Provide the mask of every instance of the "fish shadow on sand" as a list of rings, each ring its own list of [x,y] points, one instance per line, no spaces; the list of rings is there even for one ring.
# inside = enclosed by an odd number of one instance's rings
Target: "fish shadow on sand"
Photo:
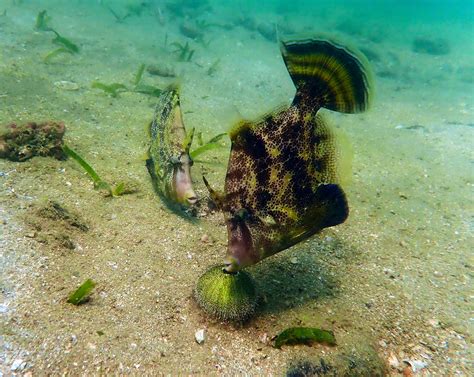
[[[268,259],[263,263],[258,265],[251,269],[252,275],[258,284],[259,290],[264,299],[265,303],[261,305],[259,311],[263,314],[272,314],[301,306],[310,301],[316,301],[337,296],[339,291],[339,277],[341,273],[338,264],[347,263],[348,256],[354,254],[354,249],[335,237],[328,236],[323,239],[313,239],[296,246],[285,252]]]

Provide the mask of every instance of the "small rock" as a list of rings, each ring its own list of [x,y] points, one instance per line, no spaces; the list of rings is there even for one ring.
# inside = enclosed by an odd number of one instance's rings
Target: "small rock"
[[[263,334],[259,336],[259,341],[262,343],[267,344],[269,340],[268,334],[266,333]]]
[[[24,369],[24,368],[26,365],[22,359],[18,358],[14,360],[10,368],[11,371],[16,371]]]
[[[397,369],[399,368],[400,364],[400,363],[397,357],[392,353],[391,353],[388,359],[389,366],[392,368]]]
[[[433,319],[429,319],[428,322],[432,327],[439,327],[440,325],[440,323],[438,319],[432,318]]]
[[[205,336],[205,331],[204,329],[200,329],[195,332],[195,339],[198,344],[200,344],[204,343],[206,337]]]
[[[387,346],[387,345],[386,341],[382,339],[383,340],[381,340],[377,343],[381,346],[380,347],[386,348]]]
[[[87,346],[91,351],[95,351],[97,347],[95,344],[89,342],[87,345]]]
[[[200,241],[204,243],[208,243],[209,241],[209,236],[207,234],[203,234],[200,240]]]
[[[298,264],[298,259],[296,257],[292,257],[290,260],[291,263],[294,264]]]
[[[433,276],[440,278],[438,277],[443,277],[443,274],[442,273],[438,271],[434,271],[433,275],[435,275]]]
[[[77,83],[69,81],[63,80],[55,82],[54,81],[54,85],[59,89],[69,91],[75,91],[79,89],[79,85]]]
[[[428,363],[418,360],[413,360],[405,359],[402,361],[411,366],[412,371],[415,373],[427,367],[428,365]]]

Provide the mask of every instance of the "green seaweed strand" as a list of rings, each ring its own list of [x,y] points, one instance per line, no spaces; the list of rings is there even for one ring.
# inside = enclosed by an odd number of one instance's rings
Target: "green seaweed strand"
[[[123,84],[117,83],[113,83],[109,85],[96,81],[94,81],[91,86],[93,88],[100,89],[111,95],[111,96],[115,98],[118,97],[118,93],[121,91],[128,91],[127,87]]]
[[[63,150],[65,154],[66,154],[75,160],[80,164],[90,177],[93,181],[95,189],[96,188],[103,187],[104,184],[108,185],[103,181],[92,167],[80,156],[73,150],[66,145],[63,145]]]
[[[137,72],[135,76],[134,83],[135,86],[138,86],[142,78],[145,68],[145,64],[142,63],[139,67]]]
[[[190,153],[190,158],[194,159],[203,153],[208,151],[214,149],[221,147],[222,145],[218,143],[219,140],[226,135],[226,133],[222,133],[217,135],[211,139],[206,143],[197,148]]]
[[[52,42],[61,46],[70,51],[74,54],[79,52],[79,47],[74,43],[68,39],[62,36],[56,31],[52,29],[49,30],[53,32],[57,35],[56,36],[52,41]]]
[[[71,54],[73,53],[69,50],[63,47],[60,47],[50,52],[44,57],[44,61],[47,63],[48,62],[53,58],[61,54]]]
[[[73,150],[66,145],[62,146],[64,153],[75,160],[80,164],[90,177],[93,181],[94,187],[96,189],[103,189],[107,190],[112,197],[117,197],[126,193],[130,193],[133,191],[127,191],[123,182],[119,183],[114,187],[102,180],[95,170],[80,156]]]
[[[72,304],[75,305],[79,305],[85,302],[88,297],[95,286],[96,284],[91,279],[87,279],[79,288],[70,295],[67,301],[67,302]]]
[[[46,31],[52,31],[51,27],[48,26],[48,22],[50,21],[50,17],[47,14],[47,12],[48,11],[44,10],[39,12],[36,18],[35,29],[35,30]]]

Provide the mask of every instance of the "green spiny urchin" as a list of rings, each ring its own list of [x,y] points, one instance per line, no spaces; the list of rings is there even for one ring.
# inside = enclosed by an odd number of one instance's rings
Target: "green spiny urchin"
[[[205,272],[199,279],[195,291],[195,297],[200,307],[207,313],[212,316],[221,320],[230,321],[243,321],[251,317],[255,311],[258,300],[255,283],[251,276],[247,272],[241,271],[234,273],[228,273],[223,270],[224,266],[214,266]]]

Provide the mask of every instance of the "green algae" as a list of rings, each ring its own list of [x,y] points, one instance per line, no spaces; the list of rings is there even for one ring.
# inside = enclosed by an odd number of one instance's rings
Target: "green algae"
[[[52,59],[57,56],[63,54],[74,54],[68,49],[63,47],[59,47],[59,48],[53,50],[46,54],[43,60],[44,60],[45,63],[47,63]]]
[[[190,157],[193,159],[197,158],[197,157],[203,153],[207,152],[207,151],[222,147],[222,146],[219,142],[223,137],[227,135],[226,133],[222,133],[215,136],[205,143],[202,143],[202,134],[200,137],[200,143],[201,145],[197,148],[190,152]]]
[[[333,346],[336,342],[334,335],[331,331],[323,330],[318,328],[306,327],[292,327],[283,331],[276,337],[274,347],[277,348],[281,348],[282,345],[289,344],[306,344],[310,345],[314,343],[322,343]]]
[[[163,90],[159,88],[152,85],[144,84],[142,82],[143,74],[146,66],[142,63],[135,74],[134,78],[132,82],[133,86],[133,89],[129,89],[125,84],[119,83],[106,84],[98,81],[94,81],[91,85],[91,87],[96,89],[100,89],[107,93],[112,97],[117,98],[121,92],[132,92],[144,94],[154,97],[159,97]]]
[[[142,78],[145,68],[145,64],[142,63],[139,67],[136,73],[134,81],[134,85],[137,86],[138,86]]]
[[[107,93],[111,96],[115,98],[117,98],[120,92],[123,92],[128,90],[126,86],[123,84],[119,83],[105,84],[101,82],[96,81],[92,82],[91,87],[96,89],[100,89]]]
[[[96,189],[103,189],[107,190],[112,197],[117,197],[126,193],[125,184],[122,182],[113,187],[109,184],[100,178],[96,171],[79,155],[73,150],[66,145],[63,145],[63,149],[64,153],[72,158],[79,163],[93,181],[94,187]]]
[[[133,91],[139,93],[149,95],[153,97],[158,97],[161,95],[162,91],[162,89],[156,87],[151,85],[150,85],[141,84],[136,87],[135,88]]]
[[[56,31],[52,29],[50,30],[56,34],[55,38],[52,41],[53,43],[58,45],[74,54],[79,53],[79,47],[69,39],[62,36]]]
[[[83,303],[87,300],[89,296],[96,284],[91,279],[87,279],[79,288],[70,295],[67,301],[67,302],[72,304],[75,305],[79,305]]]
[[[36,21],[34,29],[40,31],[52,31],[52,29],[48,24],[51,19],[52,18],[47,15],[47,10],[44,10],[39,12],[36,18]]]
[[[55,57],[61,54],[75,54],[79,53],[79,46],[73,42],[69,39],[61,35],[54,29],[49,25],[51,18],[47,15],[47,11],[43,10],[38,13],[35,24],[34,29],[38,31],[42,31],[53,32],[56,36],[52,39],[52,43],[60,46],[60,47],[48,52],[44,58],[45,64]]]
[[[172,46],[176,47],[176,50],[172,51],[178,56],[178,61],[185,62],[190,62],[195,52],[195,50],[191,49],[188,42],[186,42],[183,46],[182,44],[178,42],[174,42],[169,45]]]
[[[206,72],[208,76],[212,76],[217,72],[218,68],[219,64],[220,66],[221,59],[217,59],[208,69]]]

